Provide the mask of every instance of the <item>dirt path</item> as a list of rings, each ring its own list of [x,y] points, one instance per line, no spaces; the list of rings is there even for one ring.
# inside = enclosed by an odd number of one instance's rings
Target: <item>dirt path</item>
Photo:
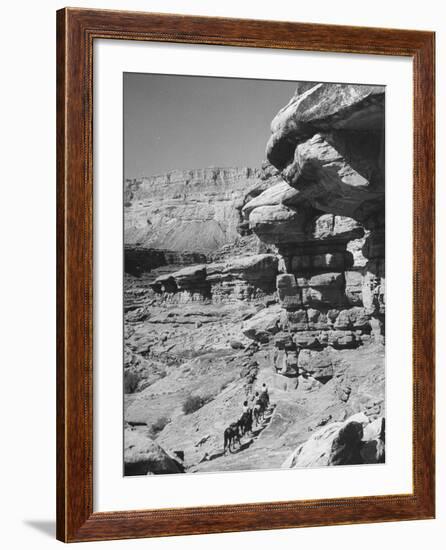
[[[203,457],[199,463],[188,468],[188,472],[234,471],[239,470],[272,469],[280,468],[283,461],[289,453],[289,449],[274,449],[273,442],[277,443],[277,436],[282,432],[283,416],[289,417],[286,411],[280,412],[277,402],[270,407],[263,420],[258,425],[254,426],[251,434],[245,434],[241,439],[240,445],[236,445],[233,451],[224,453],[223,449]],[[291,418],[286,418],[287,425]]]
[[[216,466],[215,462],[217,459],[229,457],[236,455],[250,448],[261,436],[270,424],[276,410],[276,404],[272,404],[265,413],[263,418],[252,430],[249,434],[244,434],[240,439],[240,444],[235,444],[235,448],[226,451],[222,450],[218,452],[211,454],[206,453],[200,461],[198,465],[188,469],[189,472],[198,472],[207,469],[206,467],[200,468],[200,465],[206,463],[214,463],[212,469]]]

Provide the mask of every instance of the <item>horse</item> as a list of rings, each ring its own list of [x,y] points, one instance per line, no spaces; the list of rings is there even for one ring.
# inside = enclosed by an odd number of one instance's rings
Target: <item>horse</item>
[[[236,441],[240,446],[240,422],[235,422],[225,429],[224,434],[224,455],[227,449],[232,453],[231,446],[234,447]]]
[[[257,400],[256,404],[253,410],[253,415],[257,426],[261,421],[265,420],[264,419],[264,413],[268,406],[268,399],[266,395],[262,394]]]
[[[242,436],[247,433],[252,431],[253,417],[252,413],[252,409],[248,409],[247,411],[243,413],[239,421],[240,431]]]

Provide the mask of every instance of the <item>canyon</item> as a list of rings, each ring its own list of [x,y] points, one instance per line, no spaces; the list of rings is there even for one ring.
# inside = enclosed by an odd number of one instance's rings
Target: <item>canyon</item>
[[[382,462],[385,456],[385,164],[384,152],[385,96],[383,87],[306,82],[272,120],[265,161],[261,167],[211,168],[172,171],[166,174],[124,182],[124,322],[125,462],[128,475],[301,467]],[[265,382],[272,402],[264,420],[243,438],[234,452],[223,452],[223,431],[241,416],[243,401],[250,400]]]

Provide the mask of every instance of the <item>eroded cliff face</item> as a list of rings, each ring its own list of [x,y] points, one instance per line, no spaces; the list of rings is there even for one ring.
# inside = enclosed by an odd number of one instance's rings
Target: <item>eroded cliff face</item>
[[[332,349],[354,348],[371,339],[381,341],[384,335],[385,292],[384,139],[384,88],[378,87],[318,83],[301,89],[277,115],[271,125],[272,134],[267,145],[267,159],[280,172],[281,180],[244,205],[242,213],[249,226],[263,242],[276,246],[281,259],[280,273],[277,278],[277,295],[283,309],[276,338],[275,364],[278,372],[293,377],[304,371],[320,379],[326,379],[332,371],[333,363],[329,356]]]
[[[241,210],[245,203],[255,197],[280,178],[278,171],[267,162],[261,168],[218,168],[214,167],[192,170],[175,170],[162,175],[125,181],[124,194],[125,272],[138,276],[164,266],[172,266],[171,271],[179,267],[219,260],[227,257],[268,251],[250,229],[248,221],[242,216]]]
[[[204,168],[193,170],[175,170],[166,174],[134,180],[126,180],[124,197],[125,209],[125,241],[127,247],[136,246],[146,249],[160,249],[179,252],[187,251],[207,254],[215,251],[225,244],[231,243],[239,237],[237,227],[240,221],[239,208],[244,197],[251,189],[259,185],[262,170],[247,168]]]

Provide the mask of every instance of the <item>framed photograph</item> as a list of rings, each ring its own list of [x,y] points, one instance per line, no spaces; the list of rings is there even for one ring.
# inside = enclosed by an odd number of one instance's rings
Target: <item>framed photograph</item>
[[[57,538],[69,542],[433,518],[435,505],[434,379],[434,33],[415,31],[66,8],[57,12],[57,232],[57,333]]]

